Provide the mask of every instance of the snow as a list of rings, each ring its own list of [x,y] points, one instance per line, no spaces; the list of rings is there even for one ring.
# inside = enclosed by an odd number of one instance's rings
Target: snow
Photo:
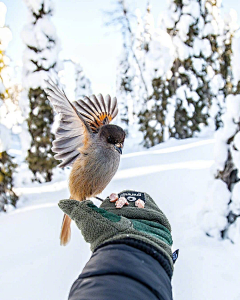
[[[0,50],[5,50],[7,47],[9,43],[12,39],[12,34],[9,28],[7,27],[0,27]]]
[[[100,197],[105,197],[113,192],[118,192],[124,189],[135,189],[148,192],[155,200],[170,220],[174,242],[173,250],[180,248],[179,258],[176,263],[172,282],[174,298],[179,300],[226,299],[237,300],[240,296],[238,288],[240,262],[239,243],[231,244],[228,240],[220,241],[207,237],[201,227],[202,216],[201,212],[205,201],[211,177],[210,170],[213,163],[213,148],[214,140],[210,139],[196,139],[179,140],[172,139],[147,151],[123,154],[119,171]],[[70,170],[56,171],[52,182],[43,184],[27,182],[22,183],[21,179],[25,170],[16,175],[16,192],[21,194],[20,201],[17,209],[8,213],[0,215],[0,227],[5,229],[0,231],[1,247],[0,263],[1,267],[0,279],[1,300],[39,300],[45,299],[60,300],[66,299],[71,285],[81,271],[91,255],[89,245],[85,243],[78,228],[72,223],[72,238],[70,244],[65,247],[59,246],[59,234],[63,215],[57,205],[58,201],[69,197],[67,186],[67,176]]]
[[[227,111],[228,113],[226,114],[234,118],[234,120],[236,123],[239,122],[240,110],[240,95],[235,95],[229,94],[226,99]]]
[[[239,152],[240,148],[240,132],[239,132],[235,135],[234,139],[234,143],[235,149],[236,147]]]
[[[169,11],[166,12],[166,13],[161,16],[161,19],[159,23],[161,23],[163,21],[167,29],[168,28],[173,28],[175,23],[174,24],[174,19],[171,15]]]
[[[240,168],[240,153],[238,149],[237,151],[235,140],[235,139],[234,137],[233,145],[231,145],[230,149],[231,151],[233,162],[235,166],[239,171]],[[239,204],[240,202],[240,197],[239,199]],[[239,133],[238,131],[238,135],[239,137]]]
[[[232,33],[233,32],[234,32],[238,30],[239,29],[238,18],[236,10],[232,9],[230,9],[229,13],[225,15],[225,20],[224,20],[225,22],[229,27]]]
[[[204,56],[204,57],[209,58],[212,53],[211,45],[209,40],[207,39],[203,39],[202,44],[201,51]]]
[[[6,5],[2,2],[0,2],[0,50],[5,50],[7,47],[12,38],[12,34],[10,29],[7,27],[5,27],[5,19],[7,11],[7,9]]]
[[[76,100],[81,99],[83,99],[83,97],[92,95],[91,83],[89,79],[86,77],[82,67],[79,62],[77,63],[75,63],[75,79],[76,83],[75,92],[75,98]]]
[[[195,56],[199,56],[200,55],[200,51],[201,49],[202,43],[201,39],[200,39],[196,37],[193,42],[193,52]]]
[[[229,202],[231,197],[231,194],[227,187],[226,183],[219,179],[216,180],[215,179],[211,185],[211,189],[210,189],[208,194],[210,205],[209,203],[209,208],[213,211],[218,213],[221,215],[226,216],[226,206]]]
[[[240,39],[239,34],[238,36],[234,38],[232,43],[233,53],[232,63],[233,73],[234,78],[236,82],[240,81],[240,63],[239,65],[240,57]]]
[[[192,48],[188,47],[185,43],[183,43],[179,36],[175,36],[173,39],[173,42],[175,46],[179,59],[183,61],[184,60],[188,58],[190,54],[190,51],[192,51]]]
[[[12,38],[12,34],[9,28],[5,26],[5,18],[7,10],[6,6],[4,3],[0,2],[0,61],[1,59],[0,67],[1,71],[0,82],[0,95],[1,93],[5,100],[7,97],[5,93],[6,90],[9,89],[10,85],[10,73],[11,71],[8,65],[9,65],[10,59],[5,55],[5,51],[8,45]],[[2,100],[0,100],[0,120],[2,124],[3,115],[6,105],[2,103]]]
[[[240,203],[239,199],[240,191],[240,182],[239,182],[237,183],[236,183],[233,189],[232,194],[232,199],[231,208],[233,212],[234,213],[238,215],[239,213],[240,215]]]
[[[61,49],[60,42],[56,34],[56,30],[51,21],[52,9],[52,0],[25,0],[26,3],[29,9],[28,23],[25,25],[21,34],[23,42],[26,44],[26,48],[23,54],[23,88],[27,90],[31,88],[35,89],[39,87],[44,88],[46,87],[44,80],[48,78],[49,76],[53,78],[56,76],[56,72],[60,71],[61,66],[58,60],[58,55]],[[32,13],[34,11],[38,17],[39,15],[39,11],[43,4],[45,14],[35,20]],[[37,70],[37,66],[43,68],[44,70]],[[25,101],[24,96],[21,101]],[[35,47],[38,51],[34,51]]]
[[[24,0],[29,9],[37,14],[40,9],[41,11],[41,8],[44,1],[44,11],[47,12],[50,10],[53,10],[53,4],[52,0]]]
[[[147,11],[143,17],[144,31],[145,34],[144,35],[145,41],[148,42],[150,41],[152,36],[154,32],[154,18],[151,12],[152,12],[152,6],[149,1],[147,7]]]
[[[174,52],[172,42],[170,35],[166,32],[158,28],[157,28],[153,34],[152,36],[152,40],[149,46],[149,50],[146,56],[146,68],[152,77],[154,74],[154,70],[155,72],[156,68],[158,73],[154,76],[162,76],[168,72],[171,68],[174,58]]]
[[[5,23],[5,20],[7,9],[6,5],[2,2],[0,2],[0,27],[4,27]]]
[[[190,15],[185,15],[183,14],[180,19],[178,23],[177,24],[176,29],[178,30],[181,40],[185,42],[187,40],[188,36],[189,28],[196,20]]]
[[[216,141],[214,151],[214,156],[216,167],[220,171],[224,169],[225,162],[227,158],[228,154],[228,150],[226,146],[224,145],[226,145],[225,141],[222,141],[221,138],[222,129],[221,129],[217,132],[216,137]],[[219,135],[219,140],[218,138]]]
[[[21,131],[19,135],[19,136],[21,143],[21,151],[22,159],[25,159],[27,157],[29,148],[30,148],[31,142],[31,136],[29,132],[27,123],[26,121],[21,124]]]
[[[222,77],[222,75],[218,74],[214,76],[210,83],[211,91],[212,89],[213,94],[217,95],[217,93],[218,93],[220,89],[224,87],[224,81]]]
[[[240,224],[240,220],[238,219],[234,222],[236,223],[231,224],[230,228],[228,230],[228,235],[231,239],[232,240],[236,242],[239,242],[240,238],[239,239]]]
[[[183,6],[182,13],[184,14],[191,15],[193,18],[198,19],[200,16],[200,7],[198,2],[196,1],[190,1],[190,2]]]
[[[10,131],[7,127],[2,124],[0,124],[0,153],[8,150],[9,149],[10,141],[11,143],[10,135]]]
[[[220,238],[221,232],[224,232],[224,236],[225,236],[235,243],[239,240],[239,224],[238,220],[228,221],[233,213],[238,211],[240,200],[239,193],[239,186],[237,181],[229,187],[225,182],[227,176],[229,177],[230,172],[239,170],[240,166],[240,155],[239,151],[240,141],[239,128],[240,95],[233,95],[231,94],[226,97],[226,112],[222,115],[223,127],[218,130],[215,135],[216,141],[214,149],[214,153],[215,163],[212,168],[212,176],[215,178],[209,191],[209,200],[203,213],[203,229],[209,234],[214,237]],[[231,158],[231,163],[226,164],[228,158]],[[220,172],[224,170],[224,174]],[[218,179],[220,176],[221,180]]]

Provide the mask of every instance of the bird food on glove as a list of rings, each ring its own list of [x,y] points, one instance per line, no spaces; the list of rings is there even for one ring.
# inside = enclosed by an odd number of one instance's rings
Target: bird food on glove
[[[139,208],[144,208],[145,206],[145,202],[143,200],[139,199],[136,201],[135,202],[135,206]]]
[[[125,205],[129,205],[129,204],[126,198],[124,197],[120,197],[115,203],[116,208],[121,208]]]
[[[125,196],[124,198],[121,194],[119,198],[119,195],[115,193],[111,193],[109,197],[110,201],[111,202],[115,202],[116,209],[117,208],[121,208],[125,205],[129,205],[129,203]],[[138,199],[136,200],[135,201],[135,206],[139,208],[144,208],[145,206],[145,201],[141,200],[143,199]]]
[[[119,199],[118,194],[114,193],[113,193],[108,197],[110,198],[110,202],[115,202]]]

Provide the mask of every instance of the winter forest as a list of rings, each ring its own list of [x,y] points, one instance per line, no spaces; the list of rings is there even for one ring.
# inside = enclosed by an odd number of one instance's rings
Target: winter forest
[[[180,249],[179,259],[176,263],[172,282],[174,299],[179,300],[236,300],[240,299],[239,277],[240,263],[240,31],[240,7],[237,0],[166,0],[161,4],[156,1],[146,0],[134,1],[128,0],[78,1],[38,0],[2,0],[0,6],[0,238],[2,242],[0,254],[0,287],[2,300],[66,299],[71,284],[81,271],[91,254],[76,226],[72,224],[73,235],[71,245],[63,249],[59,243],[59,232],[63,216],[57,205],[58,201],[69,197],[68,186],[69,168],[60,169],[51,149],[57,124],[59,120],[47,98],[45,80],[51,78],[65,91],[71,101],[81,99],[85,96],[102,93],[117,97],[119,113],[114,122],[125,130],[126,135],[120,167],[112,181],[102,194],[103,199],[111,193],[127,189],[135,189],[149,193],[168,217],[172,226],[173,250]],[[108,41],[101,45],[101,39]]]

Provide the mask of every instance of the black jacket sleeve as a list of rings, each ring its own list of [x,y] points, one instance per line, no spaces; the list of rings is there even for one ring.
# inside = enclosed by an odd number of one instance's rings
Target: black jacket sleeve
[[[100,248],[95,251],[78,278],[72,286],[69,296],[69,300],[155,300],[172,300],[172,290],[170,277],[166,272],[160,262],[145,252],[141,250],[125,244],[109,244]]]

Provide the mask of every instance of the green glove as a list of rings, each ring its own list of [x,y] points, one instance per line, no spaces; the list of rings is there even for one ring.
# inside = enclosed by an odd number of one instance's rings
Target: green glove
[[[153,200],[148,194],[134,191],[124,191],[118,194],[121,196],[125,196],[129,203],[129,205],[124,206],[120,209],[116,208],[115,203],[110,201],[109,197],[104,200],[99,208],[92,203],[89,199],[81,202],[74,200],[62,200],[59,202],[59,206],[71,219],[75,221],[78,227],[81,231],[85,241],[91,244],[91,250],[93,251],[101,245],[113,241],[129,238],[142,241],[155,247],[169,260],[172,270],[173,268],[172,252],[171,248],[172,244],[171,229],[170,225],[166,217]],[[136,207],[134,199],[137,200],[140,197],[145,203],[145,207],[143,208]]]

